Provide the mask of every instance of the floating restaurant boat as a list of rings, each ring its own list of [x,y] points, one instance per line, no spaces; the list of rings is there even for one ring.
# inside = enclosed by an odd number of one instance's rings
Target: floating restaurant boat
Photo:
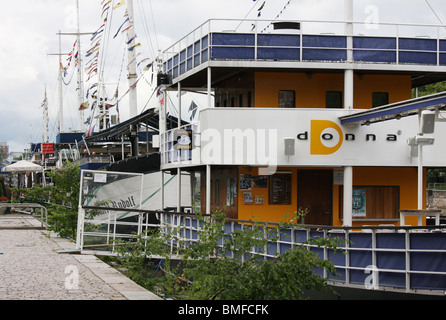
[[[159,106],[154,115],[159,122],[159,177],[157,205],[151,210],[159,210],[162,221],[191,229],[187,236],[194,242],[194,217],[178,218],[163,211],[167,207],[163,195],[175,193],[177,214],[191,205],[190,214],[209,213],[219,208],[232,220],[232,228],[253,220],[277,223],[302,209],[309,211],[300,222],[307,227],[284,231],[288,238],[272,245],[270,257],[304,241],[310,236],[339,236],[346,240],[345,255],[335,255],[328,249],[311,248],[335,263],[341,277],[332,280],[342,286],[361,287],[378,273],[373,289],[393,290],[404,294],[420,292],[442,296],[446,289],[446,229],[439,211],[426,209],[426,169],[445,166],[446,128],[444,121],[446,93],[412,98],[414,88],[446,79],[446,33],[442,25],[383,24],[383,34],[369,34],[364,23],[354,22],[347,7],[345,21],[208,20],[162,53],[159,80]],[[177,105],[182,106],[183,92],[201,92],[207,94],[207,106],[198,111],[196,121],[170,123],[164,98],[172,93],[178,97]],[[104,173],[85,171],[83,196],[90,194],[91,186],[97,191]],[[94,236],[82,227],[89,220],[84,216],[89,204],[83,202],[80,209],[80,238]],[[175,175],[177,190],[165,189],[166,175]],[[431,31],[431,38],[416,37],[419,29]],[[109,225],[117,225],[116,219],[109,218]],[[324,33],[311,31],[326,28]],[[142,202],[145,196],[141,194],[137,199]],[[185,191],[190,199],[184,202]],[[83,239],[77,244],[83,248]]]

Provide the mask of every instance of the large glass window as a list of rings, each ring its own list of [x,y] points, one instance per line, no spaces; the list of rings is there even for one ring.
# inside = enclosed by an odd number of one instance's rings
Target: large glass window
[[[341,91],[327,91],[326,94],[326,108],[342,108],[343,106],[343,95]]]
[[[389,99],[388,92],[373,92],[372,95],[372,106],[373,108],[381,106],[386,105],[389,103]]]
[[[293,90],[280,90],[279,93],[279,108],[295,108],[295,91]]]

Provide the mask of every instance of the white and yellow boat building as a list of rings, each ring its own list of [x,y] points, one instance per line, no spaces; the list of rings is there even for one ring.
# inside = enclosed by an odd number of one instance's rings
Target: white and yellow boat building
[[[446,103],[446,94],[412,98],[417,87],[446,79],[446,31],[439,25],[382,24],[375,28],[346,19],[346,21],[318,21],[208,20],[162,53],[162,84],[160,94],[160,140],[161,170],[191,177],[195,210],[208,213],[221,208],[229,218],[278,222],[302,209],[309,209],[302,222],[313,225],[352,226],[401,224],[401,212],[414,212],[426,218],[425,180],[427,168],[446,166],[446,125],[443,121],[443,109]],[[184,93],[193,91],[207,95],[206,106],[199,111],[192,122],[173,129],[167,127],[164,120],[167,112],[165,95],[169,94],[179,106],[180,118],[189,117],[181,113]],[[403,224],[417,225],[418,217],[407,216]],[[179,187],[177,207],[179,212],[183,206]]]

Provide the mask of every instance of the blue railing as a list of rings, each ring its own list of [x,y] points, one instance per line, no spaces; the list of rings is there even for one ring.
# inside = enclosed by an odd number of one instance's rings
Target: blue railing
[[[336,268],[337,276],[327,275],[325,270],[316,270],[322,275],[337,283],[364,286],[368,289],[376,289],[391,288],[408,292],[427,290],[441,294],[446,290],[446,226],[419,227],[373,226],[348,228],[342,227],[306,226],[298,227],[278,230],[278,237],[274,241],[270,241],[264,251],[260,252],[254,248],[251,253],[262,256],[266,259],[272,259],[285,252],[295,246],[304,246],[318,254],[319,258],[331,261]],[[176,239],[170,242],[174,253],[184,245],[191,245],[199,240],[201,227],[199,219],[195,216],[170,213],[164,213],[161,219],[162,225],[168,226],[170,230],[178,230]],[[308,239],[317,237],[321,238],[334,237],[339,238],[343,244],[336,253],[331,249],[317,246],[307,243]],[[225,224],[225,233],[229,235],[236,230],[242,230],[252,225],[252,221],[230,220]],[[274,231],[271,223],[264,223],[265,236]]]
[[[394,290],[411,293],[429,290],[430,294],[444,294],[446,287],[446,226],[424,226],[420,227],[400,226],[375,226],[353,227],[313,226],[303,225],[290,228],[280,228],[274,223],[260,223],[263,228],[262,237],[269,240],[263,249],[253,248],[248,254],[256,255],[264,259],[273,259],[296,246],[303,246],[316,253],[322,259],[331,261],[336,269],[336,276],[328,274],[326,270],[314,270],[335,283],[370,289]],[[115,240],[131,238],[144,233],[148,228],[161,228],[166,234],[166,244],[170,246],[172,258],[179,257],[183,249],[200,241],[203,223],[200,217],[188,214],[132,209],[89,207],[83,207],[82,212],[87,210],[128,211],[135,215],[133,222],[129,220],[123,221],[118,219],[119,214],[110,214],[108,219],[99,221],[86,219],[87,214],[80,214],[80,231],[77,241],[78,247],[83,251],[95,250],[102,246],[108,250],[94,251],[98,254],[114,254]],[[252,226],[252,221],[228,220],[224,227],[225,238],[219,240],[221,245],[235,230],[243,230]],[[317,238],[337,237],[342,243],[335,253],[333,249],[316,246],[307,240]],[[225,252],[230,257],[234,257],[234,252]],[[88,246],[92,239],[95,245]]]
[[[446,66],[446,38],[440,38],[440,31],[435,39],[429,38],[406,37],[400,36],[397,31],[395,36],[371,36],[357,35],[353,36],[353,43],[350,49],[347,44],[347,36],[343,35],[307,34],[293,32],[292,34],[260,33],[254,29],[250,32],[226,32],[202,31],[198,36],[195,30],[193,40],[181,41],[164,52],[164,72],[170,74],[173,79],[199,66],[208,61],[230,60],[241,61],[288,61],[311,62],[346,62],[349,48],[353,53],[353,61],[357,63],[404,64]],[[398,25],[395,26],[398,31]]]

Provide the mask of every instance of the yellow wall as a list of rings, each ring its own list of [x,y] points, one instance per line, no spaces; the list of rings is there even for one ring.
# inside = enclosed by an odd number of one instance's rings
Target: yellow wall
[[[373,167],[355,167],[353,173],[353,185],[364,186],[400,186],[400,200],[399,204],[400,210],[417,208],[417,168]],[[243,190],[238,189],[238,219],[245,220],[253,220],[273,222],[281,222],[294,215],[298,207],[297,199],[298,195],[297,184],[297,173],[300,168],[278,168],[278,172],[282,170],[292,172],[292,203],[289,205],[272,205],[268,204],[268,188],[253,188],[249,191],[254,195],[264,195],[264,205],[255,204],[243,205]],[[333,226],[342,226],[342,222],[339,218],[339,185],[333,185]],[[389,223],[398,225],[400,221],[377,221],[373,222],[369,221],[364,222],[356,221],[352,225],[390,224]],[[250,174],[254,176],[258,175],[258,168],[251,168],[241,167],[238,174]],[[409,216],[406,220],[406,224],[417,225],[417,219]]]
[[[355,167],[353,170],[353,185],[362,186],[400,186],[400,210],[409,209],[416,209],[418,204],[418,188],[417,183],[418,179],[417,168],[373,167]],[[335,185],[333,189],[333,225],[338,226],[342,226],[342,222],[339,218],[339,186]],[[371,224],[400,224],[396,222],[372,222],[368,221],[363,224],[373,225]],[[406,224],[411,224],[416,225],[416,218],[408,217],[406,220]],[[354,221],[352,225],[359,225],[362,223]]]
[[[284,73],[260,72],[255,74],[255,107],[278,107],[278,94],[279,90],[295,90],[296,94],[296,108],[325,108],[326,102],[326,91],[339,91],[343,92],[344,82],[344,75],[341,73],[317,73],[313,74],[297,73]],[[411,98],[411,76],[399,75],[355,75],[354,84],[354,108],[361,109],[372,108],[372,92],[389,92],[389,103],[406,100]]]
[[[240,184],[238,191],[238,219],[245,220],[277,222],[282,222],[287,215],[290,216],[294,215],[297,207],[297,169],[284,168],[285,171],[292,171],[292,201],[290,205],[269,205],[268,188],[253,188],[249,191],[244,190],[240,190]],[[263,195],[264,199],[264,204],[262,205],[255,204],[243,205],[243,192],[251,192],[253,196],[258,195]],[[258,168],[251,168],[241,167],[239,170],[239,174],[250,174],[253,176],[258,176]],[[283,169],[279,168],[276,170],[280,171]]]
[[[300,73],[290,73],[256,72],[255,77],[255,107],[278,107],[278,96],[279,90],[294,90],[296,94],[296,108],[325,108],[326,91],[344,91],[344,73],[316,73],[312,74]],[[400,209],[417,209],[417,168],[354,168],[354,185],[381,186],[400,186]],[[411,99],[411,75],[361,75],[355,74],[354,83],[354,108],[361,109],[367,109],[372,107],[372,92],[389,92],[389,103]],[[264,205],[243,205],[243,190],[239,189],[238,204],[238,219],[280,222],[288,215],[294,215],[298,208],[297,199],[297,176],[298,168],[283,168],[287,171],[292,171],[292,205],[268,205],[268,188],[253,188],[250,192],[254,195],[264,195]],[[343,225],[339,217],[339,185],[333,185],[333,225]],[[247,173],[257,175],[257,168],[239,168],[239,174]],[[407,223],[413,223],[408,217]],[[375,222],[380,225],[387,222]],[[369,221],[363,224],[374,224]],[[357,226],[361,223],[353,223]]]

